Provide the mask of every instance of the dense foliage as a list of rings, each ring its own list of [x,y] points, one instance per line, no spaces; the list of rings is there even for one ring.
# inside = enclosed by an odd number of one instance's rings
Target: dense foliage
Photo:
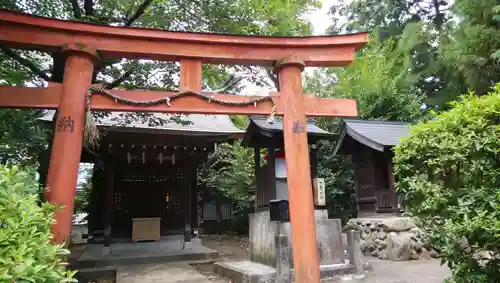
[[[453,100],[470,89],[479,95],[483,95],[500,79],[499,64],[500,35],[499,28],[500,13],[498,0],[475,1],[465,0],[450,1],[446,0],[384,0],[380,1],[366,0],[357,0],[353,1],[342,1],[330,8],[334,24],[330,28],[330,34],[348,31],[367,31],[378,38],[381,45],[385,38],[392,38],[398,42],[393,48],[405,56],[405,67],[403,76],[412,75],[416,81],[414,85],[424,97],[429,105],[447,108],[447,102]],[[338,21],[339,16],[346,17],[347,21],[342,23]],[[369,48],[378,49],[372,44]]]
[[[254,162],[254,152],[253,148],[245,148],[237,142],[233,144],[222,144],[216,151],[214,156],[212,156],[208,164],[198,173],[198,180],[199,186],[206,189],[205,196],[209,199],[215,199],[220,198],[233,203],[233,224],[231,228],[234,232],[243,233],[247,232],[248,228],[248,213],[253,211],[255,200],[256,184]]]
[[[323,97],[335,97],[356,99],[359,117],[365,119],[412,121],[419,118],[422,114],[420,110],[423,102],[423,97],[416,85],[417,77],[406,71],[404,52],[394,48],[396,42],[390,39],[379,44],[375,38],[357,57],[355,62],[343,70],[331,70],[327,77],[321,77],[321,70],[306,79],[306,91],[311,92]],[[336,78],[333,82],[328,81],[331,76]]]
[[[0,166],[0,282],[42,282],[53,283],[76,282],[73,278],[74,272],[66,271],[60,256],[70,253],[60,246],[52,244],[50,230],[53,221],[54,207],[48,203],[38,205],[37,185],[32,175],[22,171],[16,167],[10,167]]]
[[[346,223],[350,218],[356,217],[356,210],[354,188],[351,159],[349,156],[338,156],[334,154],[334,147],[330,144],[324,144],[318,151],[318,176],[324,178],[326,191],[327,203],[327,207],[330,217],[342,220],[342,223]]]
[[[334,68],[318,70],[306,77],[306,91],[322,97],[338,97],[353,98],[357,100],[359,117],[365,119],[410,121],[415,122],[426,118],[429,109],[446,110],[449,102],[471,89],[477,95],[482,95],[500,80],[499,39],[500,33],[499,29],[500,11],[498,1],[492,0],[480,1],[458,0],[454,1],[440,0],[356,0],[352,1],[342,0],[330,7],[332,24],[326,33],[335,34],[348,32],[365,31],[370,33],[370,42],[358,53],[355,61],[348,68]],[[334,176],[353,176],[349,166],[334,166],[323,162],[343,157],[332,157],[327,160],[320,159],[320,166],[332,170],[323,172],[327,178],[327,185],[332,183]],[[334,119],[320,119],[318,125],[336,132],[341,122]],[[335,195],[339,192],[353,192],[351,187],[338,188],[334,186],[327,186],[330,195]],[[348,165],[348,159],[340,163]],[[328,147],[322,148],[328,152]]]
[[[418,77],[406,71],[404,52],[395,48],[396,42],[391,38],[379,44],[376,37],[357,56],[356,61],[344,69],[319,70],[306,77],[305,92],[315,94],[321,97],[349,98],[356,99],[359,117],[365,119],[408,121],[420,119],[424,114],[421,108],[423,101],[423,96],[416,86]],[[331,217],[339,218],[345,221],[356,216],[352,166],[350,156],[338,156],[334,155],[335,142],[323,143],[318,153],[318,170],[319,176],[325,179],[328,208]],[[337,119],[317,119],[317,126],[338,134],[342,122]]]
[[[458,283],[481,282],[500,282],[500,118],[500,83],[488,96],[478,97],[471,93],[463,97],[459,101],[451,103],[451,110],[438,114],[431,120],[417,124],[411,129],[411,133],[395,149],[395,169],[398,179],[398,190],[406,205],[408,213],[418,219],[421,223],[420,227],[425,230],[433,245],[440,250],[440,255],[453,272],[453,281]],[[480,261],[485,252],[491,252],[490,260]]]

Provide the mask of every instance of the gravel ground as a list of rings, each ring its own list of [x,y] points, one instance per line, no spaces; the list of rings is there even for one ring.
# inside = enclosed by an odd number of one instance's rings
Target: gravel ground
[[[444,266],[440,266],[440,261],[434,259],[413,261],[395,262],[367,257],[365,259],[370,263],[371,269],[365,274],[364,278],[345,277],[341,280],[329,281],[330,282],[375,283],[440,283],[450,275],[449,270]],[[202,240],[204,246],[219,251],[219,258],[214,258],[212,262],[203,262],[192,264],[193,272],[201,273],[209,282],[216,283],[229,283],[228,279],[217,276],[214,272],[214,267],[213,262],[217,261],[230,260],[241,260],[248,259],[248,240],[244,237],[218,236],[204,236]],[[169,265],[156,263],[143,265],[135,272],[127,267],[120,272],[120,279],[118,283],[124,283],[135,282],[140,283],[155,282],[207,282],[204,280],[195,280],[196,276],[189,271],[189,265],[183,266],[177,266],[171,270],[181,270],[180,267],[192,277],[193,281],[165,281],[159,278],[160,272],[164,275],[170,273],[166,270]],[[69,260],[75,259],[82,250],[82,246],[71,247],[72,253]],[[139,280],[137,276],[141,275],[145,270],[149,270],[147,276]],[[144,280],[147,278],[152,280]],[[171,276],[166,276],[172,279]]]
[[[440,261],[435,259],[397,262],[382,260],[370,257],[364,257],[371,264],[371,270],[368,271],[363,278],[346,277],[340,280],[330,282],[375,283],[440,283],[450,276],[450,272],[446,266],[441,266]],[[209,248],[218,250],[222,257],[216,260],[239,260],[248,259],[248,247],[247,240],[243,237],[213,236],[207,236],[203,238],[203,244]],[[193,267],[208,278],[211,282],[220,283],[227,283],[229,279],[220,278],[214,273],[212,264],[200,264]]]

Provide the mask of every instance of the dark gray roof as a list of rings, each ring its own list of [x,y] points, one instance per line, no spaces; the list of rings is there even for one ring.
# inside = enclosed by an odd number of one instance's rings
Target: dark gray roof
[[[255,125],[261,129],[274,132],[282,132],[283,130],[283,123],[281,119],[276,119],[271,123],[269,123],[267,117],[252,116],[250,119],[251,122],[255,123]],[[315,125],[314,122],[310,121],[307,124],[307,133],[311,135],[320,135],[329,136],[333,134],[320,128]]]
[[[257,142],[259,136],[264,136],[270,138],[275,139],[274,142],[281,143],[283,142],[283,122],[280,117],[276,119],[270,124],[267,117],[259,116],[251,116],[248,127],[242,142],[242,145],[247,146],[255,146],[255,142]],[[335,135],[318,127],[314,123],[314,121],[307,121],[307,129],[308,139],[309,143],[314,143],[319,140],[332,138]]]
[[[344,119],[344,126],[339,143],[339,147],[344,136],[347,135],[365,145],[379,151],[383,151],[387,147],[391,147],[399,144],[400,139],[408,135],[410,123],[389,121],[360,120],[350,119]]]
[[[243,134],[245,131],[238,129],[227,115],[214,115],[192,114],[180,116],[183,121],[189,121],[189,124],[184,124],[172,122],[169,122],[162,125],[150,125],[145,121],[138,119],[126,125],[120,125],[116,118],[119,118],[120,112],[113,112],[106,117],[101,119],[97,124],[98,126],[107,127],[120,126],[126,128],[132,128],[150,130],[156,130],[177,131],[197,133],[229,134]],[[161,118],[168,121],[173,116],[169,114],[154,113],[154,118]],[[42,120],[51,121],[55,111],[51,109],[45,116],[41,118]]]

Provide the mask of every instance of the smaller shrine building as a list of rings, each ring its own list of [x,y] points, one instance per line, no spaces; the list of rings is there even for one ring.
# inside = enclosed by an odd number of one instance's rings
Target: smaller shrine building
[[[343,122],[335,151],[338,155],[351,155],[353,164],[358,217],[381,216],[385,214],[399,214],[403,209],[397,195],[395,186],[396,180],[393,171],[393,167],[392,160],[394,156],[392,148],[399,143],[400,139],[408,135],[409,131],[409,123],[388,121],[377,121],[348,119],[344,119]]]
[[[197,186],[197,171],[215,151],[219,143],[229,142],[243,137],[244,131],[237,128],[227,115],[206,115],[196,114],[175,116],[167,114],[155,114],[146,118],[138,118],[132,114],[124,123],[118,112],[114,112],[96,122],[100,133],[100,140],[97,148],[83,148],[81,162],[94,164],[93,171],[92,188],[89,194],[88,228],[89,242],[110,246],[115,243],[149,241],[157,241],[166,236],[173,235],[184,235],[184,242],[190,242],[197,232],[204,216],[211,220],[215,211],[221,211],[222,218],[230,216],[230,205],[220,204],[219,208],[201,203],[199,199],[199,190]],[[51,111],[42,119],[48,122],[52,120],[55,111]]]

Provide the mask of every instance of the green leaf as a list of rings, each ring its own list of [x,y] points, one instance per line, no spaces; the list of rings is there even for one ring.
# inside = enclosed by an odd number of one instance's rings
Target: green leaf
[[[452,103],[450,109],[436,115],[435,119],[419,123],[411,127],[410,134],[395,147],[394,167],[398,180],[397,188],[404,201],[407,213],[423,223],[427,234],[435,248],[440,251],[442,263],[447,263],[453,274],[453,279],[457,282],[481,282],[492,283],[500,280],[500,266],[491,260],[491,264],[480,263],[475,253],[499,250],[500,246],[498,239],[500,232],[500,217],[498,217],[500,178],[498,167],[500,156],[499,150],[491,151],[486,148],[500,148],[500,130],[498,126],[500,119],[500,82],[488,95],[478,96],[472,93],[464,95],[457,101]],[[442,219],[436,223],[437,218]]]

